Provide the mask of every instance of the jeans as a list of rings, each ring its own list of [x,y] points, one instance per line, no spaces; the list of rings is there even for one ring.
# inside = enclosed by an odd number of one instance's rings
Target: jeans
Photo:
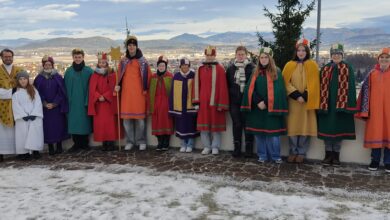
[[[310,136],[291,136],[289,137],[290,155],[300,155],[305,156],[309,146],[310,140]]]
[[[379,163],[381,158],[382,150],[382,148],[374,148],[376,149],[372,149],[371,156],[372,161],[378,162]],[[388,148],[384,148],[384,155],[383,162],[386,166],[386,164],[390,164],[390,149]]]
[[[260,160],[266,160],[264,161],[271,160],[273,161],[281,159],[280,156],[280,137],[278,136],[255,135],[257,151]]]
[[[215,132],[201,131],[201,140],[204,148],[218,148],[219,150],[221,143],[221,132]]]
[[[146,144],[146,120],[144,119],[124,119],[123,122],[124,127],[126,134],[127,139],[127,143],[130,143],[134,145],[141,144]]]
[[[341,146],[341,142],[343,141],[339,140],[333,141],[328,140],[324,140],[325,146],[325,150],[328,151],[340,152]]]
[[[194,138],[184,138],[186,139],[181,139],[181,147],[185,147],[192,148],[194,147]]]

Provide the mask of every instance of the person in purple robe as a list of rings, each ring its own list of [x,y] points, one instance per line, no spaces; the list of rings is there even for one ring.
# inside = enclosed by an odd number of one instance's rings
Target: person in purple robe
[[[174,75],[172,83],[171,93],[169,99],[169,111],[170,115],[174,118],[176,131],[176,136],[181,139],[181,143],[180,152],[184,152],[191,153],[194,146],[194,138],[200,135],[196,128],[196,122],[197,112],[195,108],[192,104],[192,87],[195,74],[194,71],[190,70],[190,61],[186,58],[182,58],[180,61],[180,71]]]
[[[44,119],[43,117],[44,138],[44,142],[48,144],[49,151],[49,155],[59,154],[63,152],[62,145],[62,141],[68,139],[69,135],[67,132],[66,113],[68,112],[68,104],[66,96],[66,91],[63,77],[58,72],[54,67],[54,60],[52,57],[45,55],[42,59],[43,68],[34,80],[34,86],[38,91],[42,101]],[[54,149],[54,144],[56,144],[56,149]]]

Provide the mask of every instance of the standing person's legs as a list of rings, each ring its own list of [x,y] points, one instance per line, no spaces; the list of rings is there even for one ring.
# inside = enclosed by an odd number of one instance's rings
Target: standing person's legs
[[[268,136],[266,137],[267,149],[268,153],[271,157],[272,161],[276,162],[277,163],[281,163],[282,161],[280,155],[280,137],[278,136]]]
[[[298,136],[298,146],[297,151],[298,149],[298,154],[296,158],[295,157],[295,162],[299,163],[303,163],[306,156],[306,153],[310,143],[310,136]]]
[[[253,155],[253,149],[254,135],[252,134],[250,134],[245,131],[245,157],[252,157]]]
[[[204,150],[203,148],[202,154],[209,154],[211,150],[211,141],[210,132],[208,131],[201,131],[201,140]]]
[[[341,144],[342,141],[340,140],[337,140],[333,141],[332,149],[333,153],[331,154],[333,154],[333,158],[332,163],[334,166],[339,166],[341,165],[339,157],[340,156]]]
[[[221,146],[221,132],[211,132],[212,138],[212,145],[211,143],[212,150],[212,154],[217,155],[215,154],[219,154],[219,150]]]
[[[265,136],[261,135],[254,135],[255,137],[256,142],[256,146],[258,157],[258,161],[261,163],[263,163],[267,161],[268,159],[267,153],[267,149],[265,140]]]
[[[125,150],[131,150],[135,143],[135,134],[134,136],[135,129],[134,124],[134,120],[130,119],[124,119],[123,122],[124,129],[126,134],[126,143]]]
[[[135,121],[135,138],[136,144],[139,144],[139,149],[142,150],[146,150],[146,119],[138,119],[136,120]]]
[[[368,168],[368,169],[372,171],[376,171],[379,167],[381,156],[382,152],[381,154],[382,148],[375,148],[371,150],[371,162]]]
[[[327,166],[331,165],[333,160],[333,155],[334,157],[332,150],[333,152],[333,142],[329,140],[324,140],[325,148],[325,157],[322,161],[321,163],[325,166]]]
[[[242,113],[240,111],[240,106],[233,104],[231,104],[230,107],[230,113],[232,121],[233,139],[234,146],[234,150],[232,154],[232,156],[236,156],[234,157],[240,156],[241,152],[242,134],[243,124],[245,119],[242,117]]]
[[[186,147],[186,151],[187,153],[191,153],[194,147],[194,138],[188,138],[187,140]]]
[[[297,157],[298,151],[298,144],[299,136],[290,136],[288,137],[289,143],[289,155],[287,161],[291,163],[295,162],[295,158]]]
[[[384,155],[383,162],[385,166],[385,171],[388,173],[390,173],[390,149],[386,147],[384,150]]]

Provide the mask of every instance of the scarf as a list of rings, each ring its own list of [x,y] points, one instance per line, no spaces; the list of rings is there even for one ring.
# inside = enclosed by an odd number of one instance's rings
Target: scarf
[[[108,68],[102,68],[96,67],[95,69],[95,73],[100,74],[98,75],[103,75],[103,76],[107,75],[108,71]]]
[[[83,67],[85,66],[85,62],[83,60],[80,64],[76,64],[74,61],[72,64],[72,66],[76,72],[78,72],[82,71]]]
[[[248,59],[247,59],[242,62],[238,62],[236,59],[234,62],[234,66],[235,64],[236,69],[235,76],[234,74],[235,83],[240,86],[240,92],[242,93],[244,90],[246,83],[245,67],[250,63]]]
[[[53,78],[54,75],[58,73],[56,69],[47,70],[43,69],[39,74],[46,78],[46,79],[50,79]]]
[[[330,83],[332,79],[334,68],[337,68],[338,72],[339,72],[338,77],[337,100],[336,105],[336,109],[347,109],[348,96],[349,82],[348,84],[349,78],[349,71],[348,67],[345,63],[341,62],[338,64],[333,64],[325,66],[321,75],[321,85],[320,90],[321,88],[320,96],[321,94],[320,101],[320,109],[327,111],[329,106],[329,91]]]

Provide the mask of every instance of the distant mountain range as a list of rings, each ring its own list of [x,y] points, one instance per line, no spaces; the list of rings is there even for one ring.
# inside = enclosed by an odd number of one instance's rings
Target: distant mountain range
[[[225,32],[225,33],[214,34],[207,37],[202,37],[197,35],[185,33],[174,37],[168,40],[148,40],[139,42],[140,47],[144,50],[156,50],[160,49],[164,50],[173,49],[198,49],[202,50],[207,44],[213,44],[223,46],[229,46],[244,45],[250,48],[257,48],[257,38],[256,33]],[[5,47],[9,47],[16,50],[23,51],[34,51],[38,52],[47,50],[51,51],[55,50],[64,51],[69,51],[71,48],[80,47],[84,49],[89,53],[95,53],[98,51],[111,46],[123,46],[123,40],[114,40],[109,38],[103,37],[73,38],[62,37],[43,40],[33,40],[24,38],[9,40],[0,40],[0,48]],[[362,29],[334,28],[325,28],[321,30],[321,44],[322,50],[328,50],[331,44],[337,42],[344,43],[347,50],[368,49],[376,50],[386,46],[390,46],[390,34],[381,29],[369,28]],[[316,35],[316,29],[307,27],[304,31],[304,36],[312,41]],[[267,40],[273,40],[273,34],[269,32],[261,33]]]

